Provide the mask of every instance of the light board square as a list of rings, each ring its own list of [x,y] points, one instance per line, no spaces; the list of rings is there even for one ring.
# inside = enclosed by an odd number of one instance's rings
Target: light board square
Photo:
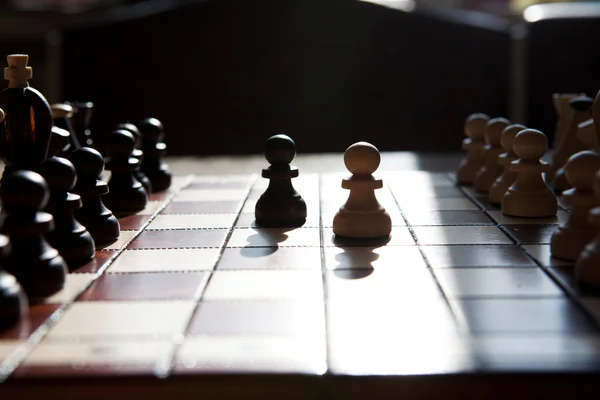
[[[499,245],[506,244],[513,244],[510,238],[501,230],[495,226],[421,226],[412,228],[420,245],[448,245],[471,244],[495,244]]]
[[[216,248],[204,248],[200,249],[153,249],[125,250],[106,271],[108,273],[132,273],[151,272],[208,271],[213,269],[217,260],[220,249]]]
[[[196,229],[200,228],[204,229],[217,228],[228,228],[232,227],[236,216],[235,214],[197,214],[181,215],[157,215],[147,227],[148,230],[169,229]]]

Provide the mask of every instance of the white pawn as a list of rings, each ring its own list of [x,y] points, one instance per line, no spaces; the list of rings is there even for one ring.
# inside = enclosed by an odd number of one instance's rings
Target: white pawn
[[[577,259],[575,266],[575,276],[578,282],[591,286],[600,287],[600,207],[596,207],[591,209],[588,215],[588,222],[596,228],[596,235],[595,239],[585,246]],[[593,191],[596,198],[600,203],[600,170],[594,177]]]
[[[503,166],[498,164],[498,156],[505,151],[501,145],[502,131],[511,124],[506,118],[494,118],[488,121],[485,131],[485,145],[483,150],[484,164],[477,173],[475,178],[474,185],[475,190],[480,193],[488,194],[494,182],[503,173]]]
[[[490,203],[500,205],[505,194],[509,187],[516,181],[517,173],[510,170],[510,166],[512,162],[517,160],[518,158],[514,152],[513,147],[514,138],[520,131],[526,129],[525,125],[516,124],[508,126],[502,131],[501,144],[505,152],[499,155],[497,161],[504,169],[502,173],[493,184],[489,193],[489,199]]]
[[[462,185],[468,186],[473,184],[477,173],[484,163],[485,159],[483,155],[483,151],[485,144],[485,131],[486,125],[490,118],[488,115],[481,113],[473,113],[465,120],[464,131],[467,137],[462,142],[462,149],[467,150],[467,155],[461,162],[457,170],[456,175],[457,182]]]
[[[598,229],[588,223],[589,210],[600,205],[600,201],[593,194],[594,177],[600,168],[600,155],[592,151],[582,151],[571,156],[565,166],[565,174],[568,184],[574,188],[564,191],[562,195],[564,204],[570,209],[568,219],[553,232],[551,239],[551,253],[553,257],[566,260],[576,260],[583,249],[595,236]]]
[[[548,163],[540,160],[548,150],[548,139],[540,130],[526,129],[519,132],[515,137],[513,147],[515,153],[520,159],[511,163],[510,170],[518,174],[514,184],[508,189],[502,200],[501,209],[503,214],[516,217],[542,218],[556,216],[558,209],[557,197],[546,183],[542,175],[550,167]]]
[[[375,190],[383,187],[382,179],[377,179],[372,175],[378,168],[381,160],[379,151],[376,147],[366,142],[358,142],[347,148],[344,157],[344,162],[346,167],[352,175],[342,180],[342,188],[350,190],[348,199],[336,214],[333,220],[333,231],[336,236],[355,238],[376,238],[390,236],[392,225],[390,216],[378,201],[375,195]]]

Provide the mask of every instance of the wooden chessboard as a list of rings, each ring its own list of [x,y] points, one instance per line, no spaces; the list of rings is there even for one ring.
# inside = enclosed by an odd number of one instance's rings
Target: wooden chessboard
[[[334,214],[348,195],[339,185],[344,174],[302,172],[293,183],[308,205],[307,223],[298,229],[259,229],[254,226],[254,205],[268,183],[258,175],[231,174],[178,176],[170,191],[153,196],[145,211],[120,220],[123,235],[117,242],[97,252],[93,261],[69,275],[65,289],[42,304],[32,305],[27,320],[0,334],[0,395],[6,399],[51,393],[58,398],[127,398],[140,394],[147,398],[227,397],[294,398],[362,398],[368,394],[376,398],[441,394],[465,397],[503,398],[517,388],[520,394],[571,394],[595,389],[600,369],[600,291],[585,290],[573,280],[573,266],[549,258],[549,241],[552,230],[568,216],[563,208],[555,219],[510,219],[469,188],[456,186],[451,173],[424,171],[380,171],[385,184],[377,196],[393,218],[393,235],[387,243],[346,241],[334,238],[331,226]]]

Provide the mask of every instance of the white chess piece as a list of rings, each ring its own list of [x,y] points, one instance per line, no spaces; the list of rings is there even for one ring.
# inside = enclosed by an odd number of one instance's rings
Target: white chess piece
[[[374,191],[383,187],[383,180],[375,178],[372,174],[378,169],[381,159],[380,154],[376,147],[366,142],[359,142],[349,146],[344,155],[344,162],[347,168],[352,175],[342,180],[342,188],[350,190],[348,199],[336,214],[333,220],[333,231],[336,236],[355,238],[376,238],[389,236],[392,228],[391,217],[377,199]]]
[[[588,222],[596,228],[597,235],[590,243],[586,245],[576,261],[575,268],[575,275],[578,282],[591,286],[600,287],[600,206],[590,210],[588,217]],[[593,190],[596,197],[600,202],[600,170],[595,175]]]

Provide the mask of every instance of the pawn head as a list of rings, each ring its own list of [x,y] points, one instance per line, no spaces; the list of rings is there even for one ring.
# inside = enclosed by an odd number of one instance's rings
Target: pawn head
[[[505,128],[510,125],[510,121],[504,118],[493,118],[487,122],[485,130],[485,139],[486,143],[492,146],[496,147],[500,147],[501,143],[502,133]]]
[[[272,165],[287,165],[291,163],[296,154],[296,146],[294,141],[288,136],[284,134],[278,134],[273,136],[272,136],[266,141],[264,153],[266,160]]]
[[[464,130],[467,137],[478,140],[484,139],[486,125],[490,118],[488,115],[481,113],[475,113],[468,116],[465,122]]]
[[[380,153],[377,148],[371,144],[363,141],[364,142],[358,142],[348,147],[344,155],[344,163],[349,172],[355,175],[371,175],[378,169],[381,159]]]
[[[502,148],[508,153],[513,153],[513,145],[515,136],[522,130],[526,129],[525,125],[517,124],[513,124],[508,126],[502,131],[501,144]]]
[[[41,210],[45,208],[49,199],[49,195],[48,186],[44,178],[39,174],[35,172],[27,170],[20,170],[14,172],[9,175],[4,177],[0,189],[0,198],[4,207],[9,213],[14,212],[20,212],[33,213]]]
[[[138,128],[142,135],[142,139],[156,142],[160,140],[164,137],[164,127],[160,120],[153,118],[147,118],[138,123]]]
[[[4,111],[1,108],[0,110],[0,123],[4,121],[5,115]]]
[[[85,177],[87,178],[98,179],[104,170],[104,160],[102,155],[95,149],[88,147],[82,147],[76,150],[75,150],[69,154],[69,159],[75,168],[77,174],[80,178]]]
[[[107,155],[111,157],[124,158],[130,158],[135,148],[135,137],[129,130],[119,129],[114,131],[108,136],[106,145],[106,149]]]
[[[594,100],[591,98],[587,96],[579,96],[570,100],[569,105],[574,110],[582,112],[591,109],[593,105]]]
[[[548,141],[546,136],[541,131],[533,129],[526,129],[519,132],[515,137],[513,143],[513,149],[515,153],[521,160],[530,161],[535,161],[540,159],[544,156],[548,149]]]
[[[593,151],[588,151],[577,152],[569,158],[564,168],[566,178],[570,185],[580,191],[593,192],[594,180],[597,171],[600,170],[600,155]]]
[[[51,157],[46,160],[39,166],[38,171],[46,181],[50,190],[54,191],[55,190],[63,192],[67,192],[72,189],[76,182],[77,176],[73,164],[65,158],[61,157]]]

